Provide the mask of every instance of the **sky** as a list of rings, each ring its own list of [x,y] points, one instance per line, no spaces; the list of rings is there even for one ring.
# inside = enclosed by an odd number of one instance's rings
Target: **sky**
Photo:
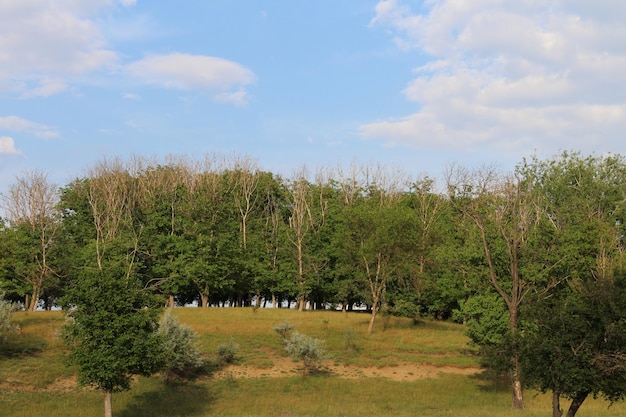
[[[51,182],[63,186],[104,158],[142,156],[153,159],[177,154],[199,160],[212,153],[251,157],[265,170],[288,176],[303,166],[312,168],[374,163],[399,168],[412,175],[440,176],[450,163],[471,167],[487,164],[510,170],[525,157],[549,158],[571,149],[585,154],[626,153],[626,24],[626,2],[619,0],[177,0],[0,0],[0,193],[7,189],[16,177],[30,171],[43,171]]]

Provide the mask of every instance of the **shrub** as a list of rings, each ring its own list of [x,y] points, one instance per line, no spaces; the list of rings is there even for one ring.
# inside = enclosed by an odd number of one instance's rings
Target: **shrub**
[[[180,378],[186,378],[191,377],[199,373],[206,368],[206,364],[195,346],[197,338],[197,334],[189,327],[180,323],[177,318],[173,316],[171,310],[167,310],[159,323],[158,333],[162,336],[167,359],[164,371],[165,380],[167,381],[175,377]]]
[[[313,337],[294,331],[286,342],[285,347],[286,350],[294,361],[303,361],[303,375],[313,372],[318,371],[322,360],[328,358],[328,356],[323,346],[323,341]]]
[[[231,337],[228,343],[224,344],[218,346],[217,350],[218,364],[220,366],[224,364],[233,363],[237,361],[237,353],[239,349],[239,345],[235,343]]]
[[[292,325],[287,321],[283,321],[283,322],[277,325],[273,326],[274,331],[280,334],[283,340],[286,341],[289,337],[291,333],[294,329],[294,326]]]
[[[0,343],[4,342],[8,335],[15,332],[19,330],[18,326],[12,323],[11,318],[12,314],[14,310],[14,306],[9,302],[3,299],[5,293],[0,293]]]

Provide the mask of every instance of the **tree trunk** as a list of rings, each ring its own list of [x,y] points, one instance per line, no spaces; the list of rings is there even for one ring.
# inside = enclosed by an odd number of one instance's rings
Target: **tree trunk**
[[[169,296],[166,303],[166,308],[174,308],[175,304],[175,300],[174,295],[169,295]]]
[[[560,406],[560,393],[558,392],[553,392],[552,401],[553,417],[562,417],[562,410]]]
[[[369,322],[368,331],[368,335],[370,335],[373,333],[375,320],[379,309],[377,300],[375,300],[373,304],[372,309],[371,317]]]
[[[108,390],[107,389],[104,393],[104,417],[112,417],[112,392]]]
[[[523,390],[521,379],[521,368],[519,360],[519,347],[516,339],[518,328],[518,322],[517,317],[519,304],[507,303],[509,309],[510,329],[513,335],[515,344],[512,359],[511,357],[513,368],[511,373],[512,393],[512,409],[524,409]]]
[[[524,409],[523,391],[520,374],[521,373],[518,355],[515,352],[515,356],[513,359],[514,362],[512,374],[512,409]]]
[[[39,300],[40,298],[41,288],[38,286],[33,285],[33,288],[32,295],[30,298],[30,304],[26,308],[30,311],[35,311],[38,305]]]
[[[589,394],[588,392],[581,392],[583,393],[579,393],[573,398],[567,413],[566,417],[574,417],[582,404],[585,400]]]
[[[209,298],[208,294],[202,294],[201,292],[200,296],[201,300],[201,306],[202,308],[206,308],[208,305],[208,298]]]

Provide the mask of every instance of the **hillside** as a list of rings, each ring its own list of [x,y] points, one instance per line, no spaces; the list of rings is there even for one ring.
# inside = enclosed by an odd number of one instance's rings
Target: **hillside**
[[[416,323],[410,319],[383,317],[371,337],[366,335],[369,316],[364,314],[332,312],[299,312],[286,309],[219,308],[174,310],[181,322],[190,326],[199,334],[198,347],[213,362],[219,346],[231,342],[238,346],[236,363],[212,370],[210,374],[193,381],[165,385],[158,376],[138,379],[130,392],[114,394],[114,416],[138,417],[145,416],[359,416],[366,414],[402,416],[498,416],[517,415],[509,409],[509,392],[506,384],[500,385],[483,377],[474,352],[468,346],[463,327],[457,324],[427,320]],[[0,404],[5,416],[101,416],[102,399],[99,392],[76,386],[75,370],[64,366],[64,351],[58,334],[64,318],[60,312],[17,313],[14,320],[21,326],[21,333],[4,346],[5,359],[0,360]],[[272,327],[287,320],[300,332],[322,339],[331,358],[323,362],[323,373],[303,378],[299,371],[300,364],[292,361],[284,351],[280,337]],[[626,416],[626,408],[621,403],[608,410],[605,402],[596,401],[586,404],[579,416]],[[524,416],[549,415],[550,406],[547,396],[527,393],[528,409]]]

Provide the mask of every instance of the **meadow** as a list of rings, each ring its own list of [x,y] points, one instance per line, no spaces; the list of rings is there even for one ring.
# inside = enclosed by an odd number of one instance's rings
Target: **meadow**
[[[394,317],[380,317],[373,335],[367,336],[368,315],[361,313],[345,313],[330,311],[298,311],[283,309],[221,308],[177,308],[174,312],[181,322],[193,328],[199,334],[198,347],[210,362],[216,362],[217,348],[229,343],[238,346],[236,363],[213,368],[209,374],[190,381],[177,381],[166,385],[159,376],[136,379],[131,390],[113,395],[113,415],[117,417],[303,417],[307,416],[354,417],[367,415],[384,416],[499,416],[551,416],[550,395],[526,390],[526,411],[510,410],[510,391],[505,381],[491,379],[479,368],[479,358],[469,345],[462,325],[425,319],[418,321]],[[102,393],[76,384],[76,369],[66,366],[64,347],[59,335],[64,321],[62,312],[19,312],[13,318],[22,330],[2,346],[0,362],[0,415],[10,417],[94,417],[103,415]],[[286,357],[280,337],[272,328],[287,321],[298,331],[323,340],[330,358],[325,361],[320,373],[303,377],[297,364]],[[626,416],[626,406],[595,399],[585,403],[577,415],[584,417]]]

